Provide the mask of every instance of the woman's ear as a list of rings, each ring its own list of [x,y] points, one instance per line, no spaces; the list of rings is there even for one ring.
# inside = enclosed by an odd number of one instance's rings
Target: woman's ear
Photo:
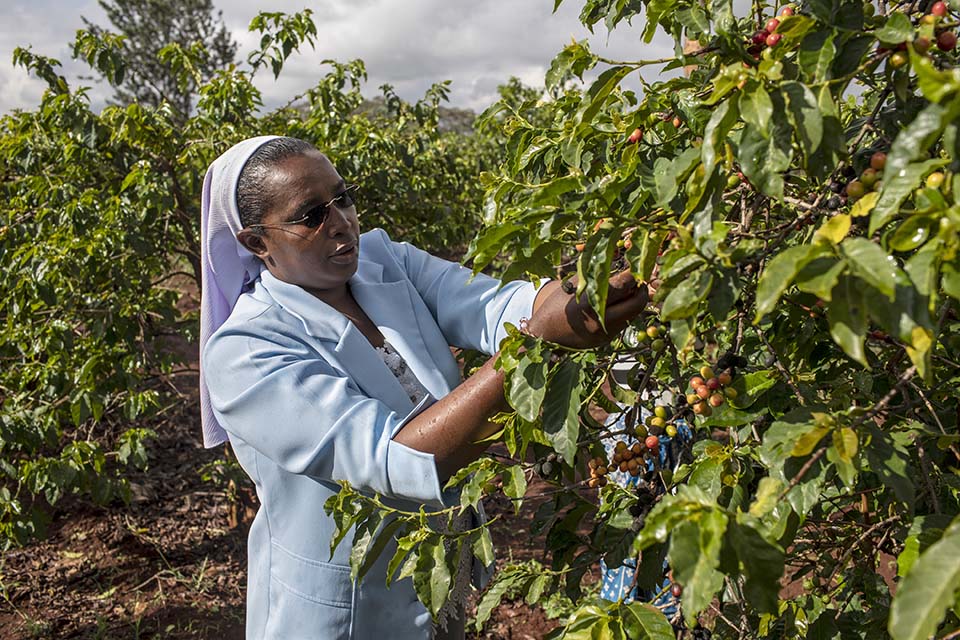
[[[265,262],[269,253],[262,236],[250,229],[242,229],[237,235],[237,240],[249,251]]]

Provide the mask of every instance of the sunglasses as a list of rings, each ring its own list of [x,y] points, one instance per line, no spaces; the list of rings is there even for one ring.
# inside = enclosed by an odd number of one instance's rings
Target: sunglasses
[[[355,205],[354,194],[360,187],[356,184],[347,184],[342,192],[329,201],[311,208],[300,218],[286,222],[271,224],[259,224],[249,225],[251,229],[255,228],[266,229],[271,227],[304,226],[310,229],[316,229],[324,223],[333,206],[341,210],[350,208]]]

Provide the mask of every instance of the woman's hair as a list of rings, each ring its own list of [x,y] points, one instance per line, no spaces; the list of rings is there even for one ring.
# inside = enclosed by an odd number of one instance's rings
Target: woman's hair
[[[310,142],[292,137],[281,137],[270,140],[258,148],[246,162],[239,176],[236,197],[241,223],[245,228],[260,224],[269,205],[269,193],[265,193],[264,183],[270,172],[279,164],[288,158],[317,150]]]

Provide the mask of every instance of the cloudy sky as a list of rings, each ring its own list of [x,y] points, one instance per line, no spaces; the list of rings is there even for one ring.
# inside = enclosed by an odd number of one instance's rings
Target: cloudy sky
[[[481,110],[495,100],[497,86],[513,75],[532,85],[541,85],[552,57],[572,39],[589,39],[594,50],[613,59],[632,60],[670,56],[671,42],[661,34],[648,46],[640,40],[639,29],[624,25],[609,36],[601,24],[593,36],[576,20],[581,6],[577,0],[567,0],[554,15],[553,0],[311,0],[289,1],[213,0],[240,46],[240,56],[244,59],[258,38],[246,29],[258,10],[292,12],[311,7],[320,35],[315,50],[306,49],[294,55],[277,82],[267,72],[258,83],[268,107],[275,106],[312,85],[323,71],[320,61],[329,58],[345,61],[359,57],[366,62],[369,78],[364,94],[374,95],[381,84],[390,82],[404,99],[416,100],[433,81],[452,80],[451,104]],[[16,108],[33,108],[38,102],[45,85],[10,63],[14,47],[31,45],[34,52],[60,59],[66,76],[74,82],[87,68],[71,60],[69,44],[83,24],[82,17],[106,26],[107,22],[96,0],[3,0],[0,10],[0,114]],[[111,90],[88,79],[78,83],[94,86],[90,94],[94,106],[101,106]]]

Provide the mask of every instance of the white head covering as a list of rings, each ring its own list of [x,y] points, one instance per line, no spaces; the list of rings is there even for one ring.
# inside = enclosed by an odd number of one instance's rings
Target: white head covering
[[[209,338],[227,319],[234,308],[244,286],[258,277],[263,267],[262,262],[241,245],[235,236],[242,229],[236,196],[240,174],[250,156],[265,143],[278,136],[261,136],[248,139],[234,145],[211,164],[205,176],[202,193],[201,226],[201,258],[202,280],[200,315],[200,389],[201,417],[204,447],[213,447],[227,440],[227,434],[217,420],[213,412],[204,374],[202,352]]]

